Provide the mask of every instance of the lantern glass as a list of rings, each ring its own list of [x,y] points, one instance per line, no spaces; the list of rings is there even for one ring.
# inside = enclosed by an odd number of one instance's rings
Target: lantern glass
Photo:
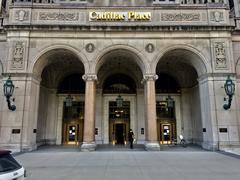
[[[228,78],[225,83],[224,85],[225,91],[228,96],[232,96],[234,93],[235,89],[235,85],[232,80],[231,80],[229,76],[228,77]]]
[[[169,95],[167,99],[166,98],[167,102],[167,107],[169,108],[173,108],[174,106],[174,102],[171,96]]]
[[[119,95],[116,99],[117,106],[118,108],[123,106],[123,98]]]
[[[11,79],[10,80],[10,76],[6,82],[5,81],[4,88],[4,95],[7,97],[11,97],[14,91],[14,86]]]
[[[66,107],[71,107],[72,105],[73,97],[72,99],[71,95],[68,95],[66,98]]]

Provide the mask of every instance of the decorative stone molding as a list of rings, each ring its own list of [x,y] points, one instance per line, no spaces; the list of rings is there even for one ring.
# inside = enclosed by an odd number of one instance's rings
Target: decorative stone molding
[[[198,13],[162,13],[161,16],[161,21],[200,21],[200,14]]]
[[[45,12],[40,12],[39,15],[39,20],[51,20],[66,21],[78,21],[79,17],[79,14],[77,13],[66,13],[68,12],[63,13],[51,12],[53,13]]]
[[[223,42],[216,42],[214,43],[215,57],[215,65],[216,69],[221,68],[221,69],[223,68],[227,68],[227,60],[226,56],[225,43]]]
[[[15,20],[20,21],[24,21],[29,20],[30,15],[29,17],[29,11],[21,10],[19,10],[15,12]]]
[[[154,45],[152,43],[148,43],[145,48],[145,49],[148,53],[152,53],[155,49]]]
[[[24,67],[24,59],[25,47],[24,42],[19,41],[17,42],[16,43],[14,47],[13,53],[13,57],[11,65],[11,69],[23,69]]]
[[[153,143],[155,142],[146,142],[145,145],[145,150],[148,151],[160,151],[160,146],[158,142]]]
[[[210,15],[210,20],[215,22],[219,22],[224,21],[224,19],[223,12],[215,11],[216,12],[211,12]]]
[[[80,148],[81,151],[84,152],[88,152],[95,151],[96,147],[96,143],[94,142],[91,143],[83,142]]]
[[[93,52],[95,48],[94,44],[90,43],[88,43],[85,47],[85,48],[88,53],[92,53]]]
[[[97,75],[91,74],[84,74],[82,77],[83,80],[86,81],[97,81]]]
[[[158,75],[154,74],[147,74],[149,75],[144,75],[143,78],[144,79],[140,82],[143,83],[150,80],[156,81],[158,79]]]

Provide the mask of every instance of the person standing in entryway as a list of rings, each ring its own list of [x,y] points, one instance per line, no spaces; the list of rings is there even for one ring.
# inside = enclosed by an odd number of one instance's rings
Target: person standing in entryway
[[[134,134],[131,128],[128,135],[128,137],[130,144],[130,148],[133,149],[133,146]]]

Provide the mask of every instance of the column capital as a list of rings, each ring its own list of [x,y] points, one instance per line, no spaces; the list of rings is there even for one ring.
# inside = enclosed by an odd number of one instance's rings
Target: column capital
[[[156,81],[158,79],[158,75],[154,74],[145,74],[143,77],[143,78],[141,82],[143,83],[150,80]]]
[[[93,74],[84,74],[82,77],[83,80],[86,81],[97,81],[97,75]]]

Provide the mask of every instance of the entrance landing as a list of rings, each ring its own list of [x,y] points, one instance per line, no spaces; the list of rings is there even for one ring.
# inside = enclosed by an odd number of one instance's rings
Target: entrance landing
[[[79,150],[79,146],[75,145],[42,145],[44,146],[39,146],[36,151],[33,152],[78,152]]]
[[[96,148],[96,151],[102,151],[100,152],[107,151],[130,151],[128,152],[135,151],[145,151],[145,146],[142,144],[134,144],[133,147],[135,148],[131,149],[130,149],[129,145],[121,145],[103,144],[98,144]],[[32,152],[80,152],[80,150],[79,145],[45,145],[37,148],[37,150]],[[187,147],[183,147],[179,145],[161,145],[161,150],[159,151],[170,151],[174,152],[181,151],[195,152],[200,151],[206,151],[200,147],[196,145],[188,144]]]
[[[102,145],[97,145],[96,151],[145,151],[145,148],[143,144],[134,144],[133,146],[133,150],[132,148],[131,150],[129,145],[120,145],[104,144],[100,144]]]

